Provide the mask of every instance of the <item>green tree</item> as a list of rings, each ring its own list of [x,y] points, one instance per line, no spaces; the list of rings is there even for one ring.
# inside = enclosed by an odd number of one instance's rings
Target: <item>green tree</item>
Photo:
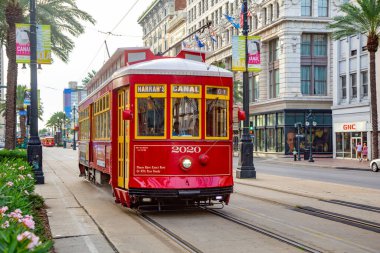
[[[16,109],[19,113],[19,117],[20,127],[21,136],[19,137],[23,138],[27,135],[26,130],[26,117],[27,119],[26,112],[26,107],[24,104],[25,93],[28,88],[24,85],[18,85],[16,91]],[[38,111],[38,117],[40,120],[44,120],[42,119],[43,113],[43,105],[41,101],[42,100],[39,100]],[[6,110],[6,103],[1,103],[0,106],[0,114],[2,114],[2,116],[5,116]]]
[[[240,102],[241,104],[243,99],[242,82],[240,80],[236,80],[235,82],[234,80],[233,92],[234,100],[234,104],[238,103]]]
[[[376,68],[375,55],[379,47],[380,29],[380,0],[358,0],[354,3],[347,3],[342,5],[340,9],[344,15],[335,17],[334,22],[329,25],[329,28],[333,30],[333,36],[335,39],[339,39],[358,34],[365,34],[367,37],[367,49],[369,53],[370,73],[369,72],[370,78],[371,108],[372,130],[372,158],[375,159],[379,157],[378,140],[378,123],[377,102],[376,79]]]
[[[69,123],[70,122],[68,118],[67,120],[66,114],[63,112],[55,112],[49,119],[46,124],[45,126],[48,128],[54,129],[53,130],[53,136],[57,130],[58,129],[62,134],[63,127]]]
[[[96,72],[97,71],[93,70],[89,72],[88,72],[87,76],[83,79],[82,80],[82,85],[85,86],[87,85],[96,74]]]
[[[16,108],[17,65],[16,62],[16,36],[15,23],[28,23],[29,17],[29,0],[0,0],[0,44],[6,45],[6,52],[8,59],[7,79],[6,114],[6,139],[5,148],[10,149],[15,149],[15,134],[16,120],[15,116]],[[76,37],[84,33],[84,27],[80,21],[85,21],[94,24],[95,20],[87,13],[79,9],[76,4],[76,0],[37,0],[36,15],[38,25],[39,24],[51,25],[51,32],[52,52],[64,62],[68,62],[69,58],[69,53],[74,49],[74,42],[70,37]]]

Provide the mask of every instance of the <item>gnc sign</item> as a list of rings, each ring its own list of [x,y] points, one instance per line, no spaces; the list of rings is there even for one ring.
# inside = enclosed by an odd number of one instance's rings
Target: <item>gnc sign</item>
[[[362,122],[357,122],[339,123],[335,123],[334,126],[334,132],[356,132],[367,131],[367,122],[365,121],[360,121]]]
[[[343,126],[343,130],[354,130],[352,131],[356,130],[356,124],[354,123],[352,124],[344,124]]]

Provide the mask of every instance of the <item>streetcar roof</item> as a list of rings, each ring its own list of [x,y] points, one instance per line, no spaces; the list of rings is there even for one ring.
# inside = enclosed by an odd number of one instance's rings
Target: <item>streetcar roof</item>
[[[186,59],[178,58],[161,58],[163,59],[158,59],[146,61],[125,67],[115,72],[112,78],[117,78],[121,76],[134,74],[155,75],[171,75],[194,76],[204,76],[227,77],[233,77],[232,72],[218,67],[201,62]]]

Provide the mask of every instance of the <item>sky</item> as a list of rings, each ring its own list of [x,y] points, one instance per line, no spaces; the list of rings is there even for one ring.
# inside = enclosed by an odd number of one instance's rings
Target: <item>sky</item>
[[[39,121],[39,129],[43,129],[46,122],[54,112],[63,111],[63,89],[68,87],[69,81],[77,81],[80,86],[81,80],[86,77],[88,72],[95,70],[97,71],[108,58],[104,41],[107,35],[101,33],[110,31],[116,26],[131,7],[135,4],[136,0],[109,0],[105,1],[83,0],[77,0],[78,8],[90,14],[98,22],[94,25],[85,22],[86,32],[77,38],[72,38],[75,42],[75,48],[70,55],[70,59],[68,63],[64,63],[53,55],[53,64],[49,65],[42,65],[42,70],[38,70],[38,83],[44,108],[43,122]],[[112,33],[124,36],[107,36],[107,43],[111,56],[119,47],[129,47],[142,46],[142,28],[137,22],[138,18],[154,0],[138,0],[137,3],[130,12],[120,24]],[[24,70],[19,66],[18,84],[30,86],[30,67]],[[6,75],[7,62],[5,56],[5,66],[4,70]]]

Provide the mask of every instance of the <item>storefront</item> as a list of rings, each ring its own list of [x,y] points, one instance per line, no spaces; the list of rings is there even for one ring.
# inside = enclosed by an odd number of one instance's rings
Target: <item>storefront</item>
[[[266,153],[291,154],[298,147],[297,138],[298,130],[295,125],[297,123],[301,123],[300,134],[304,138],[299,138],[301,154],[307,148],[312,147],[313,153],[322,154],[327,154],[331,155],[333,151],[332,140],[332,119],[331,110],[313,110],[312,112],[316,126],[309,128],[305,128],[306,118],[310,111],[308,110],[282,110],[284,111],[270,112],[264,114],[250,115],[250,122],[254,139],[254,151],[258,153]]]
[[[335,157],[338,158],[356,159],[357,157],[356,147],[359,143],[362,145],[366,145],[370,146],[368,141],[370,137],[369,134],[366,121],[357,121],[359,122],[354,122],[334,123],[334,131],[336,140],[335,151]],[[370,154],[369,149],[367,154]]]

